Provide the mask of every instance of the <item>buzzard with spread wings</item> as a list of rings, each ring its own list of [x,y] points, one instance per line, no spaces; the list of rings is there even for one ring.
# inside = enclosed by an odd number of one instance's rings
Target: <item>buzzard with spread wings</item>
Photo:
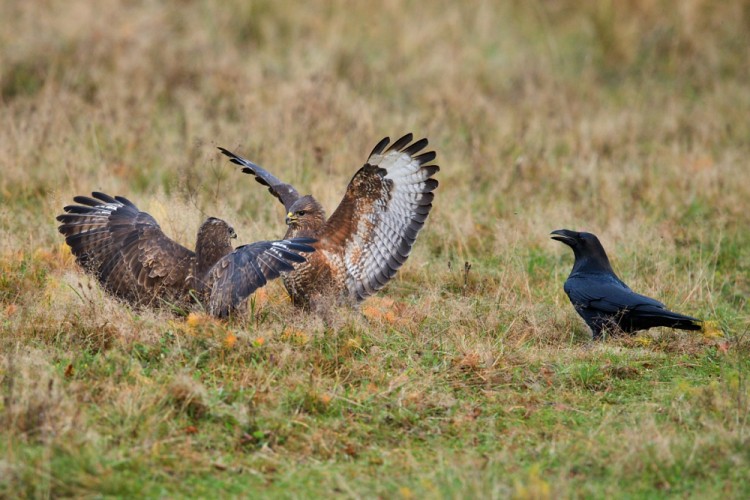
[[[419,153],[429,144],[426,138],[412,143],[413,134],[407,134],[388,147],[390,140],[387,136],[375,146],[365,164],[353,177],[340,204],[328,220],[322,206],[311,195],[301,196],[295,188],[282,182],[263,168],[223,148],[218,148],[234,163],[242,167],[243,172],[251,174],[285,205],[288,229],[285,237],[307,237],[319,240],[313,245],[317,250],[304,263],[295,264],[295,270],[283,277],[285,287],[296,305],[308,307],[322,299],[333,297],[354,303],[359,302],[383,288],[406,260],[416,239],[430,212],[438,181],[432,178],[439,170],[438,165],[427,165],[437,157],[434,151]]]
[[[307,238],[276,241],[260,241],[233,249],[230,240],[237,237],[234,229],[223,220],[211,217],[204,221],[198,231],[195,251],[189,250],[166,236],[153,216],[139,210],[132,202],[123,197],[94,192],[91,197],[77,196],[73,199],[77,204],[64,207],[65,213],[58,216],[59,228],[79,265],[94,275],[108,292],[135,305],[179,304],[189,302],[192,289],[207,307],[210,314],[221,317],[227,316],[236,310],[250,294],[284,272],[293,271],[293,264],[305,263],[305,258],[300,254],[315,251],[310,245],[314,240]]]

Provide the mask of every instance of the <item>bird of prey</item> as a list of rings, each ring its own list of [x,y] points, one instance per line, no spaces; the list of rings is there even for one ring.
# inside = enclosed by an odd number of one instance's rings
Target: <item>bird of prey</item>
[[[590,233],[562,229],[551,232],[552,238],[572,247],[575,259],[572,271],[564,285],[564,289],[575,309],[591,329],[594,339],[601,339],[603,331],[630,333],[654,327],[667,327],[686,330],[701,330],[702,320],[670,311],[661,302],[634,292],[614,273],[604,249],[596,236]]]
[[[295,265],[295,270],[283,276],[284,284],[294,304],[303,307],[324,307],[332,301],[356,304],[384,287],[406,260],[417,237],[429,214],[438,181],[432,178],[439,170],[438,165],[428,165],[436,156],[434,151],[419,153],[429,144],[426,138],[412,143],[413,134],[407,134],[389,146],[390,140],[387,136],[375,146],[364,165],[352,178],[341,202],[330,218],[326,218],[325,210],[312,195],[301,196],[295,188],[283,182],[259,166],[223,148],[218,148],[245,172],[253,175],[285,206],[287,230],[285,238],[306,237],[317,239],[316,250],[304,263]]]
[[[73,197],[77,204],[64,207],[65,213],[58,216],[59,228],[81,268],[93,274],[108,292],[134,305],[180,304],[190,302],[192,290],[214,316],[225,317],[234,312],[253,291],[285,272],[292,271],[294,263],[302,263],[306,259],[300,254],[315,251],[310,245],[314,240],[304,238],[278,241],[260,241],[233,249],[230,240],[237,237],[234,229],[222,220],[211,217],[204,221],[198,231],[195,251],[189,250],[166,236],[154,218],[123,197],[94,192],[91,197],[81,196]]]

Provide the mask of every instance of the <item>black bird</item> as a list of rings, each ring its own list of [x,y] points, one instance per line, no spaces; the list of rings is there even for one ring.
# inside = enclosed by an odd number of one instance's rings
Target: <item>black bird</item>
[[[604,330],[618,330],[628,333],[660,326],[688,330],[702,330],[702,320],[670,311],[659,301],[633,292],[614,272],[604,249],[596,236],[590,233],[562,229],[551,232],[552,238],[570,246],[574,252],[575,260],[572,271],[564,285],[564,289],[575,309],[591,329],[594,339],[600,339]]]

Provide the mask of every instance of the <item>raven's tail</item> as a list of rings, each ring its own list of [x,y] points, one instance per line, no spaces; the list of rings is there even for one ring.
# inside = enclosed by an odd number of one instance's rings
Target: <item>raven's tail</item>
[[[650,322],[654,326],[659,326],[692,331],[697,331],[702,330],[704,322],[702,320],[670,311],[665,309],[646,312],[642,313],[642,317]]]

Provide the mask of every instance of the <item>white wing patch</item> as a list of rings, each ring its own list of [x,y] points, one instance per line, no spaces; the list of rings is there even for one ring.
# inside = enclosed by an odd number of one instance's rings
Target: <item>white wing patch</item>
[[[380,179],[371,184],[379,187],[377,197],[369,207],[367,213],[360,214],[354,234],[347,242],[344,253],[344,261],[347,271],[347,288],[358,300],[362,300],[383,287],[393,277],[410,253],[412,246],[432,207],[433,193],[439,183],[431,178],[440,168],[435,165],[425,165],[435,158],[434,151],[417,155],[427,144],[427,140],[423,139],[410,145],[413,136],[409,134],[396,141],[387,151],[383,152],[389,141],[384,140],[378,145],[368,159],[368,164],[379,168],[376,174]]]

